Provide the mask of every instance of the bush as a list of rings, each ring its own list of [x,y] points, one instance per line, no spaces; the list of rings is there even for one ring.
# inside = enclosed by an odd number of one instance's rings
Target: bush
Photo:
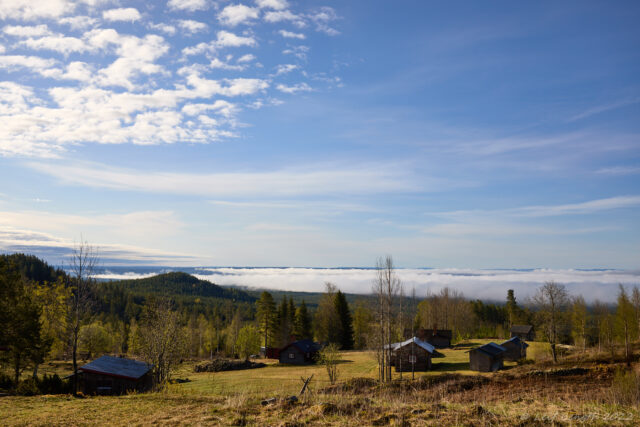
[[[71,391],[70,383],[68,381],[64,381],[56,374],[48,376],[45,374],[42,379],[43,380],[38,381],[38,388],[42,394],[63,394],[70,393]]]
[[[18,386],[16,387],[15,394],[22,396],[31,396],[36,395],[40,393],[37,380],[32,378],[30,378],[19,382]]]
[[[13,381],[11,377],[2,373],[0,373],[0,390],[4,390],[7,391],[13,388]]]
[[[634,370],[626,371],[622,369],[618,369],[615,374],[610,391],[610,396],[612,403],[624,405],[636,405],[640,403],[640,377]]]

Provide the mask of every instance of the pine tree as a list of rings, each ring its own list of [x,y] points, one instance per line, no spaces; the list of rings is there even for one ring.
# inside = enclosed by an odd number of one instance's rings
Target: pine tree
[[[354,344],[353,335],[353,329],[352,318],[345,295],[340,290],[339,289],[334,298],[334,304],[337,315],[339,319],[340,326],[339,335],[339,343],[343,350],[348,350],[353,349]]]
[[[296,309],[295,318],[294,328],[294,332],[299,339],[308,339],[312,338],[312,329],[311,318],[304,300],[303,300],[300,306]]]
[[[278,308],[277,318],[278,320],[278,328],[280,341],[280,345],[284,345],[288,343],[291,333],[291,328],[289,312],[289,305],[286,297],[284,297],[280,304]]]
[[[263,291],[257,303],[257,313],[256,315],[258,323],[258,328],[262,334],[264,346],[267,347],[276,343],[274,341],[276,325],[276,314],[275,303],[272,296],[268,291]]]

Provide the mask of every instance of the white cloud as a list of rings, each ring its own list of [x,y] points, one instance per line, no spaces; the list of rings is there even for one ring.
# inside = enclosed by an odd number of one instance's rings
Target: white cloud
[[[297,65],[291,64],[281,64],[276,67],[276,75],[286,74],[299,68]]]
[[[376,165],[356,166],[345,168],[306,165],[302,167],[260,172],[178,173],[115,169],[103,164],[86,164],[30,162],[28,165],[37,171],[54,177],[63,183],[98,188],[105,188],[134,191],[200,195],[210,197],[235,197],[258,196],[263,197],[332,194],[377,194],[401,191],[417,191],[424,188],[424,181],[419,183],[406,171],[402,171],[393,165]]]
[[[52,34],[47,25],[43,24],[34,26],[8,25],[3,28],[3,32],[6,34],[17,37],[35,37],[48,35]]]
[[[294,94],[300,92],[308,92],[313,90],[308,84],[303,82],[303,83],[296,84],[291,86],[289,86],[282,84],[278,84],[276,88],[280,91],[284,93],[290,94]]]
[[[259,14],[259,9],[246,6],[242,4],[238,4],[234,5],[227,5],[218,15],[218,19],[223,25],[232,26],[232,27],[258,18]]]
[[[72,29],[77,30],[82,30],[86,29],[90,27],[95,27],[99,20],[88,16],[73,16],[69,17],[62,18],[58,20],[59,23],[69,25]]]
[[[330,7],[322,7],[314,13],[310,14],[309,17],[316,25],[316,30],[324,33],[331,36],[335,36],[340,34],[339,31],[329,25],[333,20],[339,19],[334,9]]]
[[[187,56],[196,55],[207,52],[214,52],[220,48],[237,47],[241,47],[245,46],[252,47],[258,46],[256,40],[252,37],[239,36],[230,32],[222,30],[217,32],[217,38],[208,43],[200,43],[197,45],[182,49],[182,53]]]
[[[207,0],[169,0],[167,4],[170,9],[177,10],[186,10],[191,12],[199,10],[206,10],[209,6]]]
[[[218,58],[213,58],[208,66],[212,69],[218,69],[231,70],[240,71],[245,69],[247,67],[244,65],[233,65],[226,62],[222,61]]]
[[[133,22],[142,18],[138,10],[134,8],[118,8],[105,11],[102,13],[103,19],[110,21],[128,21]]]
[[[208,27],[205,23],[200,22],[192,20],[179,20],[178,25],[184,30],[191,34],[194,34],[199,32],[203,32],[207,31]]]
[[[270,11],[265,13],[264,18],[265,21],[271,23],[276,23],[284,21],[288,21],[300,28],[304,27],[306,24],[302,16],[295,14],[288,10],[283,10],[281,11]]]
[[[306,36],[302,33],[297,33],[284,30],[279,30],[278,32],[282,37],[289,38],[299,39],[302,40],[306,38]]]
[[[0,57],[0,68],[6,69],[10,71],[15,71],[19,69],[26,68],[33,72],[46,76],[50,76],[54,73],[53,68],[57,63],[57,60],[46,58],[48,59],[33,56],[13,55],[4,55]]]
[[[302,60],[306,60],[307,56],[307,52],[308,53],[310,49],[308,46],[300,45],[301,46],[297,46],[283,50],[282,53],[286,55],[292,55]]]
[[[69,37],[61,35],[52,35],[38,38],[30,38],[19,43],[35,50],[50,50],[62,53],[62,54],[67,55],[74,52],[84,52],[90,49],[86,42],[76,37]]]
[[[76,5],[73,1],[67,0],[49,0],[45,1],[23,0],[0,0],[0,19],[33,20],[40,18],[58,18],[66,14],[71,12],[75,9]]]
[[[175,26],[163,23],[151,23],[147,26],[151,29],[161,31],[169,35],[173,35],[177,32]]]
[[[256,59],[255,55],[251,54],[245,54],[238,58],[237,62],[240,63],[245,63],[254,61]]]
[[[256,3],[259,8],[268,8],[278,10],[282,10],[288,8],[289,4],[286,0],[256,0]]]

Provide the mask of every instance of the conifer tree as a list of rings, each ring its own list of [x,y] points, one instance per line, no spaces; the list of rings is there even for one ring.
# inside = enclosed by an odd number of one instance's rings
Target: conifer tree
[[[352,318],[347,300],[344,294],[339,289],[334,298],[335,311],[336,311],[339,321],[340,326],[339,335],[339,344],[343,350],[348,350],[353,349],[354,343]]]
[[[276,344],[274,341],[276,325],[276,310],[275,303],[272,296],[268,291],[263,291],[257,303],[257,313],[256,315],[258,323],[258,328],[262,335],[263,341],[265,347]]]
[[[308,339],[312,338],[312,327],[311,318],[304,300],[303,300],[300,306],[296,310],[295,317],[294,330],[299,339]]]

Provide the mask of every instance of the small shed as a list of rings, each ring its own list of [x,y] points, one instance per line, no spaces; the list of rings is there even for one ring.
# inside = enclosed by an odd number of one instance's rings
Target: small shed
[[[503,367],[503,363],[504,355],[507,349],[495,343],[492,342],[476,348],[469,351],[470,361],[470,369],[473,370],[483,372],[495,372]]]
[[[434,328],[432,329],[419,329],[416,334],[418,338],[432,345],[436,348],[447,348],[451,346],[452,336],[452,330],[447,330]]]
[[[432,364],[431,359],[435,351],[434,346],[416,337],[413,337],[403,342],[392,344],[392,364],[395,366],[396,372],[427,371],[431,369]]]
[[[532,325],[513,325],[510,329],[510,337],[518,337],[523,340],[530,341],[534,341],[534,329]]]
[[[140,361],[124,358],[116,357],[105,355],[79,368],[79,376],[80,384],[84,394],[121,394],[131,391],[137,391],[141,392],[151,390],[153,383],[151,373],[152,366]]]
[[[504,360],[515,361],[526,358],[526,350],[529,345],[525,342],[524,342],[520,337],[516,336],[500,344],[503,347],[507,350],[504,354]]]
[[[279,354],[279,362],[282,364],[306,364],[315,363],[317,355],[321,348],[321,345],[308,339],[293,341],[280,349]]]

